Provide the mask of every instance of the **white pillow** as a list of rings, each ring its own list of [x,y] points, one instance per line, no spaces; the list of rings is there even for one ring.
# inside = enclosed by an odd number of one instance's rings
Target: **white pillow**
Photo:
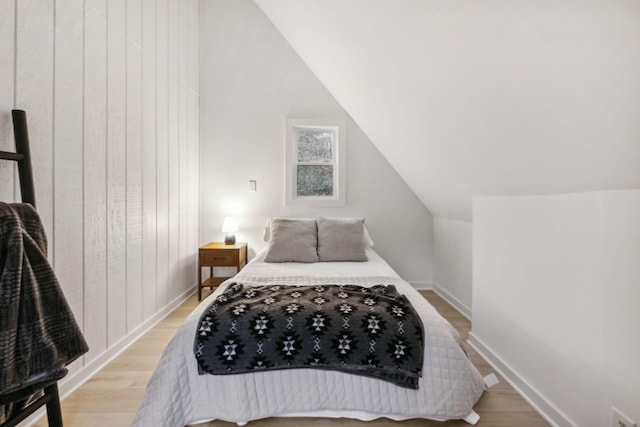
[[[365,250],[364,225],[364,218],[329,218],[320,216],[316,218],[318,230],[318,254],[320,261],[324,262],[337,261],[353,261],[360,262],[368,260]]]
[[[265,262],[297,262],[310,263],[318,261],[317,246],[317,225],[315,219],[301,218],[273,218],[270,223],[270,238],[265,256]]]

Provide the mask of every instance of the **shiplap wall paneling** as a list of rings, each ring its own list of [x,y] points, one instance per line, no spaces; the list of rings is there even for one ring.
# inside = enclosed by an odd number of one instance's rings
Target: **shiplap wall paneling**
[[[156,94],[156,47],[156,0],[142,0],[142,136],[143,140],[142,153],[143,228],[142,275],[143,280],[142,284],[143,318],[148,318],[157,310],[157,230],[156,221],[157,210],[156,165],[157,160],[156,147],[156,107],[157,103]]]
[[[90,346],[90,352],[71,366],[71,373],[60,384],[63,395],[113,356],[195,287],[198,201],[191,193],[198,194],[198,134],[197,83],[192,76],[199,63],[193,45],[198,39],[197,1],[169,0],[36,0],[30,1],[0,0],[0,149],[14,150],[11,108],[27,110],[34,165],[38,207],[48,236],[50,257],[67,298]],[[14,166],[0,167],[0,197],[12,201],[17,198]]]
[[[84,75],[84,251],[84,303],[85,311],[84,331],[91,350],[86,357],[89,361],[107,349],[107,306],[107,267],[106,263],[107,243],[107,196],[106,192],[107,178],[106,150],[107,106],[107,19],[106,0],[85,0]]]
[[[178,243],[179,249],[179,283],[183,283],[187,280],[189,273],[188,257],[190,250],[188,246],[188,238],[187,234],[189,229],[188,218],[188,209],[187,205],[188,199],[187,195],[188,191],[187,184],[188,171],[187,170],[188,164],[187,160],[188,150],[188,145],[184,144],[180,144],[178,161],[179,169],[179,176],[178,180],[179,186],[178,190],[179,198],[179,239]],[[188,109],[188,99],[187,90],[185,86],[181,83],[180,94],[179,133],[181,141],[188,142],[188,131],[187,127],[188,121],[188,115],[186,110]],[[178,289],[179,294],[183,289]]]
[[[189,36],[191,37],[188,45],[190,49],[189,63],[191,64],[199,62],[200,38],[200,34],[190,31]],[[190,20],[189,24],[190,28],[197,28],[199,24],[199,6],[200,2],[197,0],[191,0],[193,6],[187,9],[190,16]],[[195,94],[199,96],[199,67],[189,67],[191,86]],[[195,112],[195,117],[199,117],[199,112]],[[195,129],[199,132],[199,128]]]
[[[199,215],[199,192],[197,187],[190,184],[192,181],[199,179],[198,167],[199,163],[198,152],[198,128],[199,124],[198,120],[199,100],[198,94],[191,90],[188,104],[189,118],[188,161],[187,193],[188,221],[189,230],[187,234],[188,238],[187,247],[190,248],[198,247]],[[187,276],[185,283],[197,282],[197,271],[192,267],[198,263],[198,254],[190,250],[187,259]]]
[[[168,66],[168,51],[169,47],[168,36],[168,0],[157,0],[156,49],[156,99],[157,103],[156,118],[156,156],[157,196],[156,203],[157,209],[156,213],[157,239],[157,302],[159,307],[163,307],[168,301],[169,267],[169,248],[168,223],[169,217],[168,140],[169,115],[168,110],[168,91],[169,87]]]
[[[178,160],[179,168],[179,176],[178,178],[179,186],[178,192],[180,201],[179,206],[179,270],[180,284],[188,278],[188,240],[187,235],[188,229],[187,184],[187,170],[188,164],[187,160],[188,142],[188,108],[189,90],[187,77],[188,73],[187,63],[188,59],[188,41],[187,32],[188,24],[185,7],[180,7],[177,14],[178,22],[178,69],[179,97],[178,101],[179,109],[178,113],[179,123],[178,122],[180,144]]]
[[[190,184],[199,178],[198,135],[198,129],[199,123],[198,119],[199,101],[199,96],[191,90],[189,102],[189,129],[188,176],[186,189],[188,196],[187,204],[189,209],[188,218],[189,229],[187,234],[188,238],[188,242],[187,247],[190,248],[187,259],[187,277],[184,284],[197,282],[197,270],[192,267],[198,264],[198,254],[191,249],[198,247],[199,219],[199,192],[197,187]]]
[[[179,59],[178,54],[179,50],[178,35],[178,0],[169,0],[169,18],[168,22],[169,42],[168,60],[169,64],[169,86],[168,91],[169,123],[168,131],[169,141],[169,163],[168,167],[169,189],[169,255],[170,265],[169,288],[169,301],[179,296],[180,290],[176,284],[180,282],[180,262],[179,239],[180,235],[179,228],[180,221],[179,214],[179,146],[180,142],[179,127],[179,82],[178,67]]]
[[[107,297],[108,319],[108,344],[113,345],[126,335],[127,330],[126,303],[127,296],[126,285],[126,180],[126,67],[126,0],[109,0],[107,4],[108,24],[107,57],[108,55],[107,84],[108,97],[107,102],[107,203],[108,207],[107,218],[107,270],[108,288]]]
[[[126,296],[127,316],[127,330],[132,331],[142,322],[142,237],[143,233],[142,220],[142,71],[142,4],[141,0],[127,0],[126,21],[127,40],[126,51],[127,76],[126,83],[126,106],[127,116],[126,125],[127,185],[126,206],[127,226],[126,230],[127,240],[126,250],[127,256],[127,292]]]
[[[55,74],[53,124],[53,201],[55,208],[53,230],[47,230],[51,242],[55,242],[52,248],[56,274],[78,323],[84,330],[84,261],[83,246],[84,234],[83,180],[83,1],[55,2],[55,53],[54,70]],[[37,189],[48,177],[39,174],[35,184]],[[72,365],[72,372],[82,366],[80,362]],[[31,121],[32,111],[27,110],[28,121]],[[34,145],[32,153],[39,149]]]
[[[16,100],[16,108],[26,110],[28,124],[35,184],[37,209],[47,232],[51,236],[53,225],[53,155],[52,151],[53,127],[53,99],[54,17],[53,2],[46,0],[34,0],[23,2],[16,2],[16,76],[15,80]],[[49,242],[49,259],[53,260],[53,246],[56,242]]]
[[[15,0],[0,0],[0,150],[5,151],[13,151],[15,148],[13,141],[13,131],[11,115],[11,110],[14,104],[14,60],[15,4]],[[0,164],[0,181],[8,184],[0,187],[0,200],[5,201],[13,201],[15,197],[13,189],[14,171],[14,166],[13,162],[2,161]]]
[[[185,283],[197,282],[197,271],[192,267],[198,263],[198,254],[192,248],[197,248],[199,241],[199,220],[200,216],[199,201],[199,188],[191,184],[199,179],[199,67],[188,67],[190,83],[189,127],[190,131],[189,138],[189,167],[188,190],[189,194],[188,205],[190,211],[189,220],[190,228],[188,234],[188,247],[191,248],[188,264],[188,275]],[[189,53],[189,64],[198,63],[199,53],[199,34],[190,30],[188,43]],[[199,20],[199,1],[191,0],[193,6],[186,9],[189,16],[188,28],[197,28]]]

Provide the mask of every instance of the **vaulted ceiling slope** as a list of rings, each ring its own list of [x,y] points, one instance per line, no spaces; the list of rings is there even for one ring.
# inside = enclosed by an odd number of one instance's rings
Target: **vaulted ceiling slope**
[[[640,0],[254,0],[270,20],[434,215],[470,221],[473,195],[521,195],[640,188]]]

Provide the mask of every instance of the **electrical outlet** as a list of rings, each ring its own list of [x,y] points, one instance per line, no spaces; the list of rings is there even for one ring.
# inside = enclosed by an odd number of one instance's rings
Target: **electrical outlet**
[[[611,427],[637,427],[636,423],[631,420],[630,418],[623,414],[616,408],[612,407]]]

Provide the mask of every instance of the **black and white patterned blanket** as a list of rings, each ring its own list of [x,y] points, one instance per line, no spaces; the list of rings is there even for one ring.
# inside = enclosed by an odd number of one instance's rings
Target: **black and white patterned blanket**
[[[21,408],[10,403],[29,398],[31,394],[55,382],[67,373],[67,365],[89,350],[64,296],[53,270],[47,259],[47,241],[44,228],[35,209],[29,204],[8,204],[0,202],[0,423]]]
[[[250,286],[240,283],[232,283],[210,306],[200,319],[194,350],[201,374],[233,374],[289,368],[308,368],[329,369],[383,379],[403,387],[417,389],[423,361],[424,333],[421,320],[405,296],[398,293],[394,285],[361,286],[321,284],[313,286],[269,285]]]

